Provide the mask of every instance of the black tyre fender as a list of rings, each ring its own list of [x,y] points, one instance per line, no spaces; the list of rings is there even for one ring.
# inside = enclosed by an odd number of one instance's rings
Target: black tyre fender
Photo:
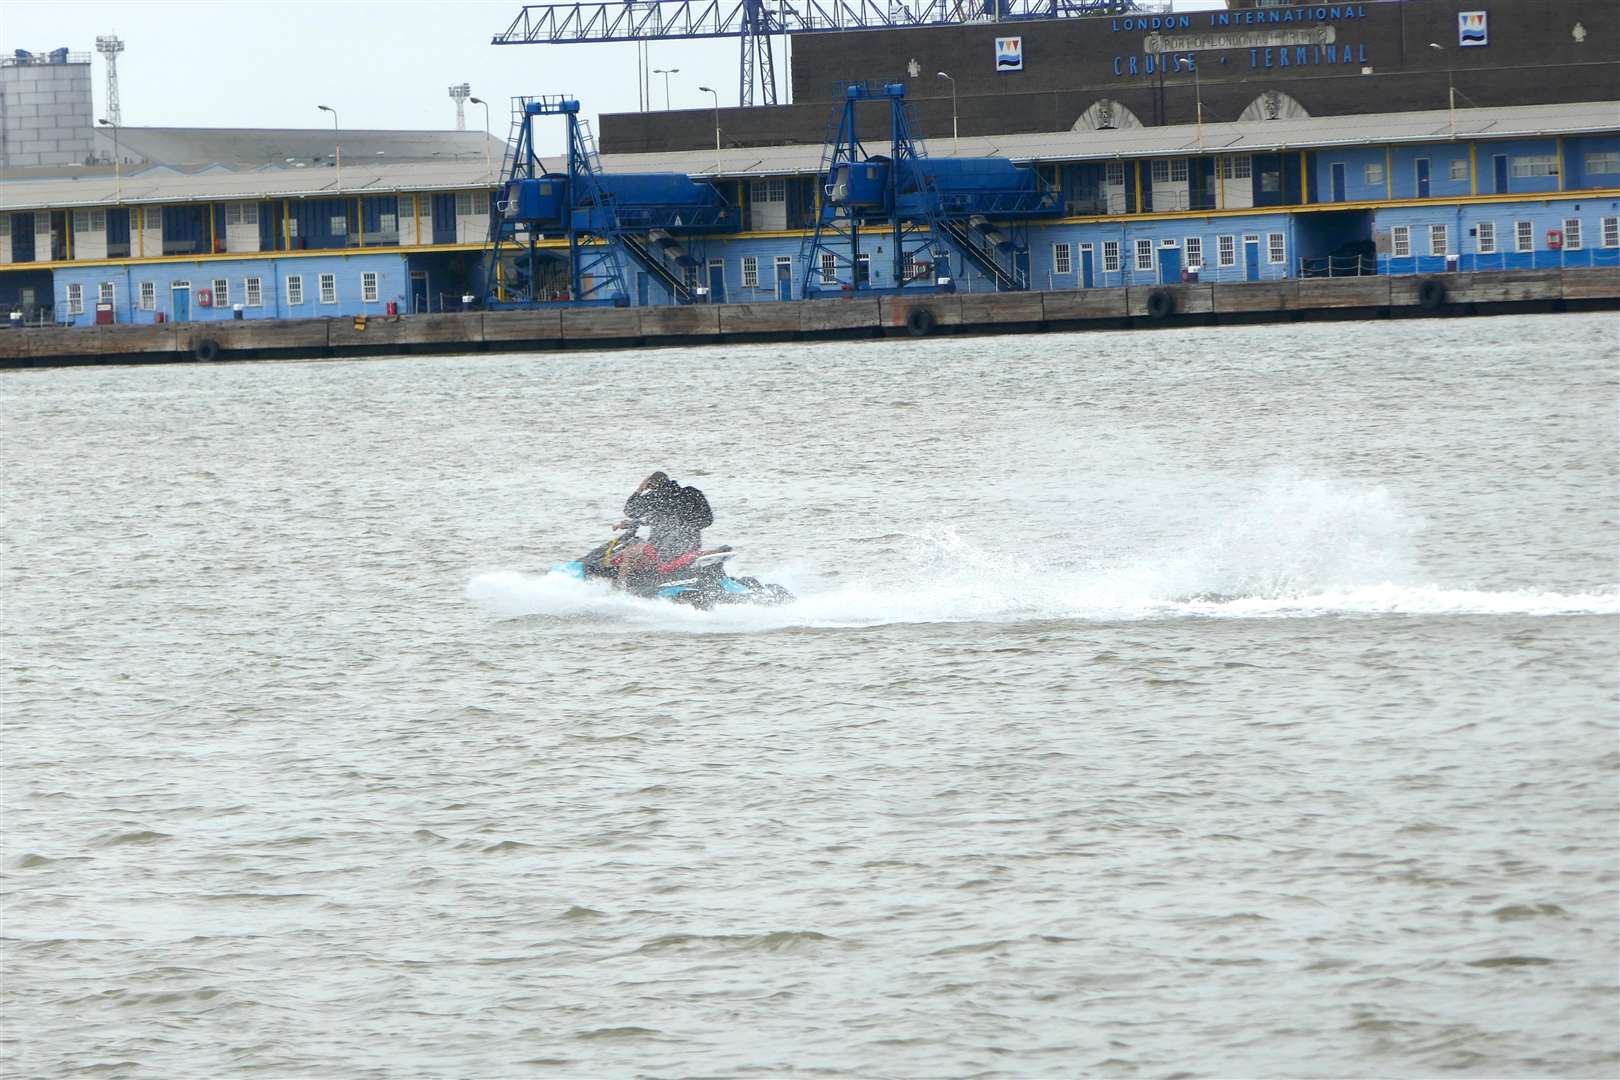
[[[1155,320],[1163,320],[1175,312],[1175,297],[1169,290],[1160,288],[1150,292],[1146,302],[1146,310],[1148,315]]]
[[[1423,281],[1419,286],[1417,296],[1419,306],[1425,310],[1432,311],[1437,310],[1446,300],[1447,292],[1444,281],[1434,278],[1430,278]]]
[[[906,327],[911,336],[919,337],[926,336],[936,327],[936,319],[932,311],[925,307],[918,306],[910,309],[906,317]]]
[[[214,340],[207,338],[199,338],[193,344],[192,349],[193,359],[202,362],[212,362],[217,358],[219,351],[219,346]]]

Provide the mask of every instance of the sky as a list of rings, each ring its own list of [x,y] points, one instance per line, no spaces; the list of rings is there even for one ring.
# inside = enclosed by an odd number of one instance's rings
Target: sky
[[[129,126],[196,127],[321,127],[333,120],[316,106],[332,105],[343,128],[454,129],[456,111],[447,87],[467,81],[474,95],[488,101],[492,133],[504,139],[509,125],[509,102],[513,96],[566,93],[578,97],[587,116],[639,109],[637,47],[634,43],[494,46],[489,40],[509,26],[522,7],[520,0],[397,0],[391,3],[336,0],[266,4],[246,0],[90,2],[86,0],[0,0],[0,49],[45,52],[64,45],[74,52],[93,52],[97,34],[117,34],[126,45],[118,60],[122,122]],[[647,45],[649,69],[680,69],[666,79],[672,108],[710,108],[714,99],[697,88],[704,84],[718,90],[721,106],[737,105],[739,54],[738,39],[652,42]],[[96,116],[106,114],[105,62],[98,54],[93,63]],[[651,89],[652,109],[665,108],[665,75],[654,75]],[[778,40],[776,61],[779,92],[786,101],[787,69]],[[468,104],[467,127],[475,131],[486,123],[482,107]],[[559,150],[548,143],[546,133],[537,133],[544,153]],[[1195,0],[1179,7],[1212,6]]]

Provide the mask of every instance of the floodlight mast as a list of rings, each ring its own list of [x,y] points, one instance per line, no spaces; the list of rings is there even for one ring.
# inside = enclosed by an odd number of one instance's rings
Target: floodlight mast
[[[110,126],[121,125],[121,110],[117,77],[116,58],[125,48],[125,44],[115,35],[97,35],[96,40],[96,50],[105,57],[107,66],[108,110],[106,119],[110,120]]]

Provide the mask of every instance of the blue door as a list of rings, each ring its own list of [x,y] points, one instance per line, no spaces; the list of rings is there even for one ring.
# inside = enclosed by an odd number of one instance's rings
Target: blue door
[[[1084,289],[1094,287],[1094,256],[1093,249],[1088,246],[1082,248],[1080,253],[1081,267],[1081,284]]]
[[[776,285],[777,299],[781,301],[789,301],[792,297],[791,292],[792,286],[791,277],[792,271],[791,264],[786,262],[776,263]]]
[[[190,318],[190,287],[189,282],[177,282],[171,286],[171,306],[174,322],[188,322]]]
[[[1013,263],[1014,274],[1021,283],[1028,287],[1030,274],[1030,258],[1028,250],[1014,252]]]
[[[1244,243],[1245,257],[1245,280],[1250,281],[1260,281],[1260,259],[1258,238],[1246,238]]]
[[[1429,159],[1416,159],[1416,198],[1428,198],[1430,194],[1430,164]]]
[[[649,302],[649,275],[645,272],[637,272],[637,300],[638,306],[648,306]]]
[[[1160,284],[1172,284],[1179,283],[1180,279],[1182,261],[1180,249],[1175,247],[1161,247],[1158,252],[1158,260]]]
[[[724,263],[717,260],[710,263],[708,269],[710,296],[710,303],[726,303],[724,272]]]
[[[1494,194],[1508,194],[1508,157],[1504,155],[1495,155],[1493,159],[1494,175]]]
[[[1338,202],[1346,201],[1346,167],[1344,163],[1333,163],[1332,168],[1332,174],[1331,178],[1332,188],[1331,201]]]

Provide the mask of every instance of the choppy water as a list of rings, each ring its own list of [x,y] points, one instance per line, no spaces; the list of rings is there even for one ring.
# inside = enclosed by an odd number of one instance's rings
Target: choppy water
[[[1614,1076],[1620,1071],[1620,843],[1617,839],[1617,318],[1608,314],[609,353],[23,372],[0,378],[4,478],[3,1043],[6,1075],[395,1077]],[[692,613],[540,576],[604,537],[629,489],[653,467],[703,486],[742,571],[789,584],[803,599],[785,609]]]

